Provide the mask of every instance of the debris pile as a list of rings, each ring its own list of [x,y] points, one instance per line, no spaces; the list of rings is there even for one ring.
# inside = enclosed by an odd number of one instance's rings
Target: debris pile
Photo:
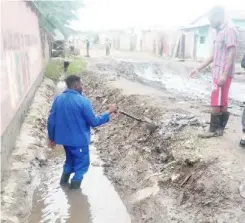
[[[206,125],[203,121],[185,111],[180,110],[174,112],[166,107],[163,111],[157,106],[149,106],[146,100],[151,100],[151,97],[136,95],[125,95],[118,89],[113,88],[108,84],[111,80],[111,72],[106,73],[106,69],[107,65],[100,65],[101,69],[105,68],[102,73],[95,73],[91,72],[83,74],[84,89],[87,95],[92,99],[96,112],[103,112],[106,108],[106,104],[113,103],[117,103],[121,109],[137,117],[145,117],[155,122],[159,126],[156,131],[152,132],[148,131],[145,124],[135,121],[120,114],[108,125],[104,127],[96,129],[96,133],[99,139],[96,146],[104,163],[105,171],[108,177],[112,180],[125,203],[132,217],[132,222],[165,222],[181,222],[216,222],[214,217],[218,212],[221,217],[225,219],[226,214],[219,210],[229,208],[231,204],[235,205],[237,211],[237,216],[241,215],[240,200],[241,202],[239,193],[231,192],[231,185],[227,185],[229,178],[219,166],[219,159],[207,160],[197,155],[196,149],[198,148],[199,142],[194,134]],[[229,219],[236,218],[236,216],[229,216]],[[111,66],[108,70],[112,70]]]

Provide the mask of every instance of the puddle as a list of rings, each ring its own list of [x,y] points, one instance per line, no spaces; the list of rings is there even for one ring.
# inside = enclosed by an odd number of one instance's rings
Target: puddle
[[[30,223],[49,223],[47,222],[56,223],[77,223],[75,222],[84,223],[130,223],[131,221],[126,209],[119,196],[111,183],[103,173],[102,167],[97,165],[95,166],[91,165],[87,174],[86,174],[82,183],[81,190],[71,190],[67,187],[60,187],[59,182],[64,159],[64,155],[59,153],[61,151],[55,151],[56,155],[57,155],[52,162],[52,166],[48,166],[43,170],[43,174],[40,186],[35,191],[33,199],[33,208],[29,220]],[[101,163],[96,152],[96,150],[92,145],[90,149],[91,153],[91,163]]]

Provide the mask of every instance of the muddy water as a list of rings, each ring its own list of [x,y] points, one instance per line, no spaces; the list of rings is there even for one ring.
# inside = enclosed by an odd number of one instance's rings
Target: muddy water
[[[120,198],[111,183],[103,173],[103,170],[101,166],[102,163],[99,159],[96,153],[96,149],[92,146],[90,150],[91,152],[91,166],[82,183],[81,190],[70,190],[68,186],[64,187],[60,187],[59,183],[64,157],[62,153],[62,148],[57,149],[50,163],[42,173],[42,176],[40,186],[35,191],[33,199],[33,207],[29,223],[36,223],[38,222],[43,223],[61,223],[65,222],[70,223],[127,223],[131,222],[126,209]]]
[[[137,76],[149,81],[158,82],[165,86],[168,91],[177,94],[186,96],[194,99],[199,98],[205,101],[205,103],[209,104],[209,98],[212,87],[212,83],[211,74],[205,74],[207,75],[200,74],[196,79],[189,79],[187,70],[186,75],[174,73],[174,72],[160,65],[157,66],[159,68],[157,74],[155,71],[156,66],[151,63],[144,63],[148,65],[141,68],[142,62],[136,60],[122,59],[118,59],[117,62],[125,62],[132,63],[134,67],[134,71]],[[231,107],[232,106],[231,112],[235,114],[241,114],[241,109],[239,105],[245,100],[244,94],[245,90],[245,81],[238,81],[234,80],[232,83],[232,86],[230,90],[230,99],[232,99]]]

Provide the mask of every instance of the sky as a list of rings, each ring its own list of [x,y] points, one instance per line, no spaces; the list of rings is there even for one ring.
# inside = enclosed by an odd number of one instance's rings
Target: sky
[[[206,12],[215,5],[220,5],[224,6],[226,10],[245,10],[245,0],[165,0],[167,1],[161,0],[84,0],[84,7],[78,11],[79,20],[71,23],[71,27],[77,30],[84,31],[90,30],[91,31],[114,29],[118,29],[132,27],[144,28],[156,25],[166,28],[172,28],[187,25],[201,15]]]

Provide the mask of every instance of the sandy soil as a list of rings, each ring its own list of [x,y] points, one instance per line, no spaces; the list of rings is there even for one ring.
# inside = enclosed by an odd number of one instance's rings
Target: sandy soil
[[[99,140],[97,147],[100,151],[102,159],[106,162],[105,169],[107,175],[112,180],[126,205],[132,217],[132,222],[215,222],[235,222],[240,223],[245,222],[245,202],[240,189],[245,177],[245,151],[238,147],[240,134],[240,117],[232,116],[225,135],[221,138],[215,138],[207,140],[202,140],[197,137],[197,133],[207,127],[204,120],[208,120],[207,104],[204,97],[193,97],[191,90],[188,97],[165,90],[156,83],[146,81],[139,83],[139,79],[125,74],[118,65],[113,58],[91,58],[89,62],[88,72],[82,75],[87,95],[92,98],[97,111],[102,111],[107,103],[117,103],[121,109],[139,117],[146,117],[156,122],[160,126],[154,133],[150,133],[145,125],[120,115],[114,119],[110,125],[98,130]],[[239,104],[239,100],[235,100],[234,104]]]

